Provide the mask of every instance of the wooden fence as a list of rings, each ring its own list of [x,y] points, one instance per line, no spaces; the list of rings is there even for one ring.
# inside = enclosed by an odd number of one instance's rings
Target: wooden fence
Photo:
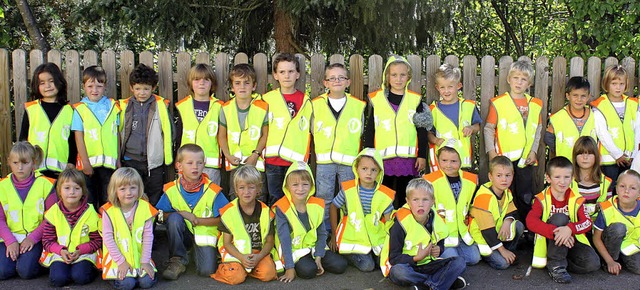
[[[130,96],[128,76],[138,62],[153,66],[159,73],[158,93],[174,102],[188,95],[186,80],[188,71],[194,63],[207,63],[214,65],[218,86],[215,96],[224,100],[228,100],[228,70],[234,64],[251,62],[257,73],[257,92],[263,93],[278,86],[271,75],[271,65],[267,54],[259,53],[250,58],[244,52],[234,56],[224,53],[212,55],[205,52],[195,54],[162,52],[155,55],[147,50],[136,55],[131,51],[124,51],[118,54],[110,49],[100,53],[93,51],[80,52],[73,50],[63,52],[51,49],[45,56],[39,49],[28,52],[19,49],[11,52],[0,48],[0,159],[3,177],[9,172],[5,160],[14,139],[19,135],[20,126],[11,127],[19,123],[24,113],[24,104],[29,98],[29,85],[32,72],[37,66],[45,61],[56,63],[62,68],[68,83],[68,98],[72,104],[81,99],[81,73],[83,68],[93,65],[101,65],[107,73],[106,94],[111,97],[126,98]],[[474,56],[464,56],[461,61],[457,56],[448,56],[443,59],[436,55],[427,56],[411,55],[406,56],[413,69],[410,89],[425,94],[428,104],[438,97],[434,85],[433,74],[443,62],[462,68],[462,94],[465,99],[472,99],[478,102],[483,120],[488,113],[489,99],[508,90],[507,75],[510,65],[514,60],[508,56],[501,57],[498,61],[492,56],[484,56],[479,60]],[[549,113],[559,110],[565,103],[564,91],[567,78],[574,76],[586,76],[590,82],[592,99],[600,95],[601,76],[605,67],[618,63],[618,59],[592,57],[587,60],[577,57],[572,58],[556,57],[551,60],[545,55],[534,60],[535,78],[529,93],[543,100],[544,107],[543,124],[547,123]],[[296,55],[303,71],[296,85],[300,90],[308,92],[313,97],[323,93],[324,68],[326,64],[338,62],[346,65],[350,71],[351,84],[350,94],[362,98],[366,93],[380,89],[385,59],[377,54],[367,58],[356,54],[347,59],[342,55],[329,55],[314,54],[310,59]],[[477,138],[478,172],[482,181],[487,181],[488,160],[484,148],[483,135],[479,134]],[[635,59],[626,58],[620,61],[630,74],[631,85],[628,94],[632,95],[637,84]],[[541,157],[535,180],[535,190],[542,189],[545,160]],[[545,146],[540,146],[538,156],[545,156]]]

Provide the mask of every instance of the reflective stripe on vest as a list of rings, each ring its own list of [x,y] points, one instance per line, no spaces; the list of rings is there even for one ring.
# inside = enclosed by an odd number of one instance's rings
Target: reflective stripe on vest
[[[51,123],[46,113],[40,104],[40,100],[36,100],[25,104],[25,108],[29,122],[30,127],[28,132],[27,141],[33,145],[37,145],[41,147],[44,153],[43,162],[38,169],[41,170],[49,170],[59,172],[65,169],[69,159],[69,143],[68,141],[71,131],[70,131],[73,113],[73,108],[69,105],[64,105]]]
[[[363,127],[362,120],[366,103],[346,93],[346,101],[336,120],[331,110],[327,95],[326,93],[312,100],[314,110],[313,115],[313,133],[316,156],[316,162],[319,164],[326,164],[333,163],[351,166],[359,152]]]
[[[175,104],[182,120],[183,128],[183,132],[181,138],[181,144],[197,144],[204,150],[205,158],[205,166],[209,168],[220,168],[221,164],[220,151],[217,136],[219,126],[218,122],[220,109],[221,109],[223,102],[217,99],[212,95],[209,99],[209,108],[205,117],[199,122],[194,112],[193,97],[188,96]]]
[[[640,213],[634,217],[632,216],[627,216],[622,213],[619,207],[618,198],[619,197],[615,196],[604,202],[600,203],[606,226],[609,226],[614,223],[621,223],[625,225],[626,230],[626,234],[620,246],[621,252],[626,256],[634,255],[640,252]]]
[[[503,193],[503,199],[504,199],[502,207],[499,207],[498,199],[491,190],[492,183],[488,182],[479,187],[476,193],[472,205],[477,209],[482,211],[491,213],[495,226],[496,233],[498,233],[501,228],[505,218],[508,213],[507,211],[513,200],[511,191],[507,188]],[[482,256],[489,256],[493,251],[484,238],[475,218],[472,218],[469,224],[469,231],[475,242],[477,242],[478,247]],[[507,240],[512,240],[515,235],[515,223],[513,221],[511,235]]]
[[[261,96],[261,99],[266,102],[269,106],[268,116],[269,126],[265,151],[265,157],[279,157],[290,162],[303,161],[307,162],[310,150],[310,119],[313,112],[313,107],[309,97],[305,94],[303,99],[303,103],[293,118],[282,94],[278,88],[269,92]]]
[[[601,173],[600,178],[599,195],[596,201],[598,203],[606,201],[609,193],[609,188],[611,184],[612,179],[608,177]],[[596,207],[596,204],[589,204],[585,203],[584,206],[585,212],[591,217],[592,221],[596,220],[599,213]],[[570,188],[575,192],[580,193],[578,183],[574,178],[571,183]]]
[[[471,136],[465,137],[462,131],[466,126],[470,126],[472,122],[473,114],[476,109],[475,101],[470,100],[466,100],[459,98],[458,101],[458,126],[456,127],[455,123],[439,109],[437,101],[430,106],[434,121],[433,125],[436,131],[436,137],[441,138],[446,140],[439,146],[435,146],[435,144],[430,144],[430,150],[433,150],[433,156],[442,147],[448,144],[447,140],[453,139],[454,148],[459,153],[461,161],[461,168],[470,168],[472,164],[471,153]],[[437,171],[437,158],[432,161],[432,172]]]
[[[413,158],[417,156],[417,131],[412,119],[421,100],[421,96],[417,93],[406,90],[397,112],[391,106],[383,90],[379,90],[368,94],[373,107],[375,127],[375,147],[380,153],[384,160],[396,157],[400,157]]]
[[[580,132],[575,124],[566,107],[551,115],[549,119],[551,124],[552,124],[556,141],[555,142],[556,156],[563,156],[572,161],[572,154],[574,145],[577,139],[582,136],[591,136],[596,142],[598,141],[595,129],[595,119],[591,113],[589,115]],[[584,110],[590,110],[587,106]]]
[[[252,253],[252,239],[247,231],[242,215],[240,211],[242,210],[238,203],[238,199],[235,199],[220,210],[221,216],[221,221],[230,232],[230,234],[233,238],[232,243],[241,254],[246,255]],[[273,216],[268,206],[260,201],[255,201],[260,204],[261,210],[259,219],[260,221],[260,235],[263,247],[265,244],[269,230],[270,225],[273,219]],[[218,243],[218,249],[223,263],[228,262],[242,262],[232,255],[226,250],[222,241],[222,238]],[[251,269],[246,270],[251,271]]]
[[[496,135],[496,150],[498,154],[508,157],[512,161],[519,161],[518,167],[525,167],[524,162],[532,148],[539,119],[542,108],[542,101],[525,94],[528,104],[528,117],[525,124],[524,120],[509,93],[496,97],[491,100],[495,108],[497,114]]]
[[[609,99],[606,94],[604,94],[590,104],[599,110],[605,118],[607,130],[613,139],[615,146],[622,150],[628,156],[632,156],[630,153],[634,151],[635,145],[635,140],[634,125],[638,108],[638,102],[637,98],[624,96],[623,94],[623,99],[625,103],[625,116],[623,120],[621,120],[615,108]],[[611,165],[616,164],[616,160],[609,152],[602,144],[599,144],[602,165]]]
[[[26,197],[23,202],[12,182],[12,173],[0,181],[0,202],[3,206],[7,225],[9,229],[20,243],[43,222],[44,217],[45,207],[45,201],[52,191],[55,181],[44,176],[37,176]],[[4,241],[0,237],[0,242]]]
[[[240,128],[238,117],[236,98],[231,99],[222,106],[227,124],[226,123],[228,145],[230,154],[243,160],[247,158],[251,155],[253,150],[257,148],[259,139],[262,135],[262,129],[268,106],[264,101],[257,99],[257,94],[254,94],[252,104],[248,107],[249,111],[244,122],[244,128]],[[259,156],[256,167],[259,171],[264,172],[264,159]],[[228,171],[235,169],[237,166],[225,161],[226,169]]]
[[[114,169],[116,168],[116,161],[118,157],[118,127],[117,122],[120,112],[120,108],[115,100],[109,98],[110,104],[110,109],[104,122],[102,124],[95,115],[89,108],[86,103],[80,102],[73,105],[74,109],[76,110],[82,121],[84,140],[87,155],[92,167],[104,167]],[[81,169],[85,164],[80,164]]]

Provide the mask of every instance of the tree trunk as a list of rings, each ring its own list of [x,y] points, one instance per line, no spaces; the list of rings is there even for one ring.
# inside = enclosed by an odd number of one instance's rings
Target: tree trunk
[[[297,52],[296,48],[294,44],[293,27],[293,21],[291,15],[285,10],[276,3],[279,1],[273,1],[274,9],[274,38],[276,46],[276,52],[284,52],[293,53]]]
[[[41,50],[46,53],[50,48],[48,43],[41,32],[34,17],[33,13],[27,1],[25,0],[16,0],[17,7],[22,17],[25,27],[26,27],[33,46],[36,48]]]

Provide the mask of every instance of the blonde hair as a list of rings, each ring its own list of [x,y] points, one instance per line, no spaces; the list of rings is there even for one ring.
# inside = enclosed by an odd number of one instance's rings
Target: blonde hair
[[[629,175],[635,178],[638,183],[640,184],[640,173],[639,173],[633,169],[629,169],[624,171],[618,176],[618,181],[622,176]]]
[[[613,65],[606,68],[602,80],[602,90],[606,93],[608,93],[608,87],[611,82],[615,79],[619,79],[625,82],[625,89],[630,88],[630,82],[627,71],[623,66],[619,65]]]
[[[211,81],[211,86],[209,94],[213,94],[216,90],[217,86],[217,81],[213,69],[210,65],[202,63],[198,63],[190,69],[187,78],[187,84],[192,95],[194,94],[192,83],[194,80],[205,79]]]
[[[424,178],[419,177],[413,179],[408,182],[406,189],[406,195],[408,199],[414,190],[420,189],[425,190],[425,191],[431,199],[434,199],[434,188],[432,184]]]
[[[289,173],[286,178],[285,181],[285,187],[287,187],[289,182],[294,178],[297,178],[303,181],[307,181],[313,185],[313,178],[310,173],[306,170],[302,169],[298,170],[296,170]]]
[[[83,196],[88,196],[88,191],[86,183],[84,174],[76,169],[74,168],[69,168],[64,170],[60,173],[56,183],[56,190],[59,200],[60,198],[60,192],[62,191],[62,187],[64,183],[70,181],[77,184],[81,187]]]
[[[524,74],[529,78],[529,82],[533,81],[534,74],[534,70],[533,66],[531,62],[526,60],[518,60],[520,61],[513,62],[510,67],[508,74],[508,78],[509,78],[515,73],[520,72]]]
[[[117,191],[119,187],[126,185],[134,185],[138,186],[138,198],[141,199],[148,200],[148,198],[144,192],[144,185],[141,177],[135,169],[128,167],[121,167],[114,172],[110,180],[108,187],[108,200],[112,205],[116,207],[120,207],[120,202],[117,196]]]
[[[461,76],[461,72],[459,68],[446,63],[442,65],[438,68],[438,69],[434,75],[434,80],[435,78],[437,84],[437,78],[441,78],[445,80],[453,80],[457,82],[460,82]]]
[[[20,162],[25,163],[32,161],[34,164],[34,168],[38,168],[41,163],[43,159],[44,154],[42,149],[37,145],[33,145],[26,141],[19,141],[14,144],[8,156],[7,162],[11,162],[9,160],[12,156],[16,157]]]
[[[204,159],[204,152],[202,148],[198,145],[191,143],[189,144],[185,144],[180,147],[177,151],[176,156],[176,162],[181,162],[184,158],[184,152],[198,153],[202,153],[203,157],[203,161]]]
[[[244,182],[244,183],[256,185],[259,191],[262,187],[262,182],[263,184],[261,173],[257,170],[255,166],[251,165],[245,165],[238,168],[233,176],[234,186],[237,186],[239,182]],[[257,195],[260,196],[260,193]],[[237,193],[237,189],[236,190]]]
[[[406,66],[408,75],[407,84],[405,84],[405,88],[409,82],[412,78],[412,68],[410,64],[402,59],[396,59],[387,65],[385,70],[384,73],[384,86],[388,88],[389,86],[390,88],[390,70],[391,66],[395,65],[399,65],[401,64]]]

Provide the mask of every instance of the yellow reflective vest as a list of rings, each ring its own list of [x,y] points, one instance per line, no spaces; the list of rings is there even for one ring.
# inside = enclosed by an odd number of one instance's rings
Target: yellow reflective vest
[[[502,207],[499,206],[498,199],[491,189],[492,183],[488,182],[478,188],[473,201],[473,207],[479,210],[491,213],[493,217],[496,232],[499,232],[503,224],[505,218],[508,213],[509,204],[513,202],[513,197],[511,191],[507,188],[503,193],[503,199],[504,199]],[[469,223],[469,231],[474,241],[477,243],[481,256],[489,256],[493,251],[484,238],[478,225],[476,219],[472,217]],[[516,223],[512,221],[511,234],[507,240],[512,240],[515,236],[515,227]]]
[[[526,123],[508,92],[504,94],[494,98],[491,101],[495,108],[497,114],[496,133],[496,142],[495,144],[498,155],[502,155],[507,157],[512,161],[519,161],[518,166],[525,167],[525,161],[532,149],[540,115],[543,105],[541,100],[525,94],[528,104],[528,116]]]
[[[114,99],[109,99],[110,103],[110,109],[104,122],[105,123],[101,123],[85,102],[80,102],[73,105],[74,109],[78,112],[83,124],[83,129],[84,141],[89,161],[91,167],[102,167],[116,169],[116,163],[118,156],[118,127],[117,122],[120,111],[119,105]],[[81,169],[84,166],[81,161],[77,169]]]
[[[290,162],[303,161],[307,161],[309,156],[310,148],[310,119],[313,112],[313,107],[309,97],[305,94],[303,102],[296,115],[292,118],[287,105],[280,89],[275,89],[261,96],[261,99],[269,105],[269,114],[268,112],[269,128],[265,152],[265,157],[279,157]]]
[[[406,90],[397,112],[391,106],[383,90],[379,90],[369,94],[370,101],[373,106],[373,110],[375,126],[375,136],[374,134],[375,147],[380,153],[384,160],[396,157],[411,158],[417,157],[418,147],[417,130],[413,122],[413,117],[417,108],[421,101],[421,97],[418,93]]]
[[[574,145],[577,139],[582,136],[590,136],[596,141],[598,140],[595,129],[595,120],[592,113],[590,113],[581,131],[579,131],[568,111],[567,107],[566,107],[551,115],[549,120],[553,127],[555,138],[555,142],[556,156],[563,156],[572,161],[572,154]],[[585,110],[590,110],[590,107],[585,107]]]
[[[218,122],[220,109],[221,109],[223,102],[217,99],[211,95],[209,102],[209,106],[208,113],[200,123],[194,114],[193,96],[188,96],[175,104],[182,120],[183,128],[181,139],[181,144],[194,144],[198,145],[204,150],[205,160],[205,167],[219,169],[221,165],[220,150],[217,139],[217,135],[219,126]]]
[[[0,200],[5,214],[7,225],[16,239],[20,243],[32,232],[40,225],[44,218],[45,206],[45,201],[54,188],[55,179],[51,179],[41,175],[37,175],[35,180],[28,193],[24,202],[21,199],[11,180],[12,173],[0,181]],[[0,243],[4,240],[0,238]]]
[[[609,192],[609,188],[612,181],[612,179],[608,177],[601,173],[600,186],[600,191],[599,196],[597,199],[597,203],[604,202],[607,198]],[[596,204],[586,204],[585,202],[584,206],[585,212],[591,217],[592,221],[595,221],[599,213],[599,211],[596,206]],[[572,181],[570,186],[573,191],[580,194],[578,183],[575,179]]]
[[[250,156],[257,147],[262,133],[262,128],[268,108],[267,103],[257,98],[257,94],[254,94],[252,102],[248,109],[249,110],[244,123],[244,128],[240,128],[238,120],[238,112],[236,100],[237,99],[233,98],[225,103],[222,107],[227,123],[226,125],[228,146],[230,154],[244,160]],[[255,167],[260,171],[264,172],[265,168],[263,156],[259,156]],[[238,167],[225,160],[226,170],[229,171]]]
[[[460,156],[462,168],[470,168],[472,165],[472,159],[471,136],[465,137],[462,131],[466,126],[472,125],[473,114],[476,109],[475,101],[467,100],[460,98],[458,100],[458,126],[456,127],[455,123],[439,109],[437,101],[430,105],[434,121],[434,127],[436,130],[436,137],[446,139],[439,147],[434,144],[430,144],[430,151],[429,155],[431,162],[432,172],[438,170],[436,154],[439,149],[448,144],[447,140],[453,139],[457,142],[453,143],[454,147]]]
[[[65,169],[69,159],[69,145],[68,141],[71,131],[70,131],[73,113],[73,108],[69,105],[64,105],[58,114],[51,123],[46,113],[40,104],[41,100],[35,100],[25,104],[25,110],[29,119],[29,129],[27,141],[33,145],[38,145],[44,152],[43,163],[39,165],[39,170],[49,170],[57,172],[61,172]]]
[[[633,152],[635,147],[635,139],[634,125],[638,108],[638,99],[636,98],[623,95],[623,99],[625,103],[625,118],[621,119],[618,115],[613,105],[605,93],[590,104],[599,111],[600,111],[606,120],[607,131],[610,133],[615,145],[623,151],[629,156],[631,156],[631,152]],[[609,151],[604,148],[604,146],[600,145],[601,165],[612,165],[617,163],[614,157],[610,155]]]
[[[600,204],[605,221],[606,227],[614,223],[621,223],[625,225],[626,229],[626,235],[623,240],[621,246],[621,251],[624,255],[629,256],[634,255],[640,252],[640,214],[634,217],[625,215],[620,211],[618,203],[618,197],[615,196],[601,203]]]

